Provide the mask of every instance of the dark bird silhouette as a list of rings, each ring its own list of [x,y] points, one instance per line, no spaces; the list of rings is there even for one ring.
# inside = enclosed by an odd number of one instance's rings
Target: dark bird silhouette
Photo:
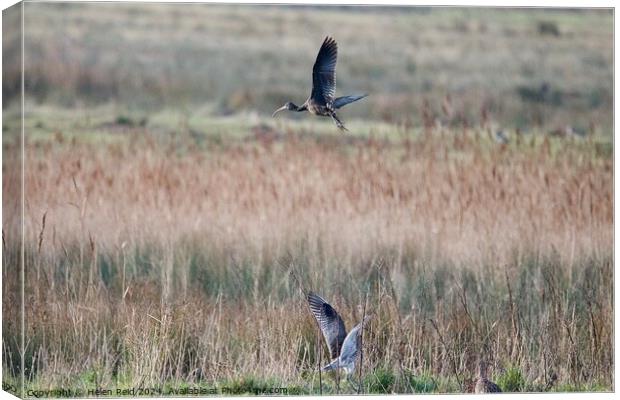
[[[320,49],[315,62],[312,75],[313,83],[312,91],[310,96],[300,107],[291,102],[288,102],[273,113],[274,118],[278,112],[283,110],[296,111],[298,112],[307,111],[314,115],[331,117],[341,130],[347,130],[342,122],[336,114],[335,110],[363,98],[368,95],[352,95],[335,98],[336,80],[337,44],[335,40],[330,37],[326,37]]]

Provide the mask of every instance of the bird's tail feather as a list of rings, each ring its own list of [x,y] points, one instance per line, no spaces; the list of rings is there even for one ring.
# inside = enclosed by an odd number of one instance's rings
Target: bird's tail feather
[[[335,110],[336,109],[340,108],[346,105],[359,100],[367,96],[367,94],[362,94],[364,95],[352,95],[339,97],[333,100],[332,106]]]

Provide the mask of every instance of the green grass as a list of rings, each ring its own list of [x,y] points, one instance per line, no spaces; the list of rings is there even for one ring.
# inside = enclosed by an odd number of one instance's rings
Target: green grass
[[[508,367],[505,372],[498,376],[497,381],[498,386],[505,392],[518,392],[522,391],[526,387],[526,383],[522,375],[521,370],[517,367]]]
[[[292,119],[274,119],[269,116],[260,116],[250,113],[245,113],[228,116],[181,112],[167,109],[149,113],[144,112],[124,113],[114,106],[106,105],[91,108],[78,112],[53,106],[33,106],[24,119],[24,128],[29,142],[41,143],[70,142],[74,141],[96,144],[117,143],[124,146],[128,136],[139,136],[144,133],[165,142],[187,137],[196,145],[248,140],[255,141],[255,133],[265,128],[269,134],[279,135],[280,139],[290,133],[303,137],[323,138],[340,142],[361,139],[373,139],[395,143],[401,142],[405,137],[414,140],[425,132],[420,127],[408,127],[379,122],[368,123],[358,119],[347,121],[349,132],[345,135],[335,130],[332,120],[308,116]],[[544,129],[535,129],[519,136],[515,131],[509,132],[509,148],[523,152],[536,151],[544,142],[548,142],[551,156],[562,151],[568,139],[574,148],[582,148],[581,152],[594,159],[605,159],[612,155],[613,149],[612,136],[605,132],[598,132],[586,139],[549,136]],[[21,116],[14,107],[5,111],[3,143],[13,142],[21,136]],[[477,133],[483,145],[492,153],[497,146],[489,133],[482,130]],[[441,133],[447,140],[454,141],[459,139],[450,130]],[[450,152],[450,157],[459,157],[459,150]]]
[[[205,381],[169,381],[138,389],[122,381],[128,381],[119,377],[117,382],[110,385],[101,385],[96,382],[96,372],[90,371],[84,373],[72,383],[66,383],[74,392],[79,391],[82,397],[145,397],[162,395],[167,396],[210,396],[227,395],[231,396],[282,395],[316,395],[320,393],[317,376],[305,382],[285,383],[276,378],[260,378],[249,376],[215,382]],[[373,394],[402,394],[461,393],[457,382],[439,376],[435,377],[426,373],[418,376],[408,373],[399,378],[396,373],[384,369],[380,369],[364,376],[360,393]],[[553,392],[557,393],[568,392],[609,392],[609,387],[604,384],[595,383],[589,384],[561,384],[546,390],[540,386],[525,380],[517,369],[512,368],[501,375],[496,380],[503,392],[521,392],[536,393]],[[322,394],[357,394],[357,387],[353,388],[341,377],[339,390],[335,381],[329,374],[324,374],[322,390]],[[35,382],[28,382],[25,388],[26,393],[36,393],[40,394],[59,389],[54,387],[40,386]],[[5,377],[4,384],[8,387],[17,387],[18,381],[10,377]]]

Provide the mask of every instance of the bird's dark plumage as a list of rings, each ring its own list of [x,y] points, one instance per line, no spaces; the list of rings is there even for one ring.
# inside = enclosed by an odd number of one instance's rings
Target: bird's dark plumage
[[[307,299],[312,313],[318,322],[320,328],[327,343],[331,358],[334,359],[338,357],[343,343],[347,335],[347,334],[344,322],[340,316],[332,306],[319,296],[313,293],[309,293]]]
[[[314,65],[312,74],[313,84],[311,95],[301,106],[297,106],[291,102],[287,102],[284,106],[276,110],[273,114],[274,117],[279,111],[285,110],[301,112],[302,111],[308,111],[312,114],[322,116],[331,117],[338,127],[343,130],[346,130],[345,126],[336,114],[335,110],[340,108],[348,104],[366,97],[366,95],[335,97],[336,81],[336,67],[338,50],[336,41],[330,37],[326,37],[319,51]]]
[[[486,378],[478,378],[476,382],[475,388],[475,392],[476,394],[485,393],[501,393],[502,391],[499,387],[498,385]]]
[[[364,95],[350,96],[346,96],[335,98],[332,104],[334,109],[338,109],[350,103],[354,102],[363,98],[367,96],[365,93]]]
[[[313,67],[313,86],[311,96],[315,101],[322,101],[326,103],[331,103],[335,95],[336,81],[337,45],[333,38],[327,37],[324,41],[320,49]]]
[[[478,366],[478,378],[476,379],[474,392],[478,394],[481,393],[500,393],[502,392],[498,385],[493,382],[487,378],[487,362],[480,360]]]

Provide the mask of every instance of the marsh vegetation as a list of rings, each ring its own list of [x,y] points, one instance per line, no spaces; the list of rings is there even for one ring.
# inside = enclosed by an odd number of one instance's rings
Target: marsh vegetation
[[[319,393],[316,327],[295,279],[332,301],[346,321],[359,321],[365,298],[374,317],[364,334],[363,393],[470,392],[479,356],[489,357],[489,376],[505,391],[613,390],[613,154],[611,102],[612,14],[604,11],[370,9],[121,4],[27,4],[27,81],[25,131],[25,369],[19,363],[20,320],[20,195],[21,180],[20,115],[15,100],[3,109],[3,365],[5,382],[17,383],[23,371],[27,387],[45,391],[53,388],[230,387],[241,393],[285,387],[291,393]],[[326,26],[341,43],[339,92],[363,89],[372,95],[344,114],[350,134],[340,134],[328,120],[269,119],[275,105],[309,87],[309,69]],[[336,391],[334,379],[323,374],[323,394]],[[495,140],[498,127],[509,132],[506,144]]]

